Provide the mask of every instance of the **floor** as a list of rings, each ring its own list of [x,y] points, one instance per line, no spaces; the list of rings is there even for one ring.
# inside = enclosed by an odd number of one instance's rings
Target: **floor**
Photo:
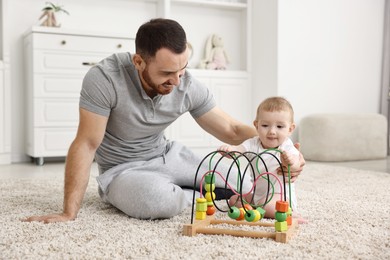
[[[6,165],[0,165],[0,179],[18,178],[63,178],[64,174],[64,161],[48,161],[42,166],[37,166],[33,163],[21,163]],[[332,162],[328,163],[320,162],[324,164],[336,165],[366,170],[385,172],[390,173],[390,155],[387,159],[379,160],[360,161],[348,162]],[[98,172],[96,163],[93,163],[92,168],[91,174],[96,176]],[[312,162],[306,162],[309,163],[314,163]]]

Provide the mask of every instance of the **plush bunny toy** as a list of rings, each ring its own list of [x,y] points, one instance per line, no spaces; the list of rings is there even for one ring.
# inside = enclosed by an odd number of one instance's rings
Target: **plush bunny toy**
[[[209,37],[209,38],[206,43],[205,53],[205,57],[204,58],[200,63],[199,68],[203,69],[216,70],[225,70],[229,61],[229,59],[225,50],[224,49],[224,45],[221,37],[215,34],[214,34]]]

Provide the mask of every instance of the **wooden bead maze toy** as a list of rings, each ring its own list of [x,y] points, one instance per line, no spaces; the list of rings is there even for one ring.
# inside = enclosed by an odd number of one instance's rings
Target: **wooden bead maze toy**
[[[183,234],[187,236],[194,236],[197,234],[210,234],[227,235],[257,238],[271,238],[278,242],[287,243],[289,240],[298,229],[298,221],[292,218],[291,201],[291,188],[290,190],[290,204],[287,200],[286,191],[286,183],[291,186],[290,179],[290,168],[288,167],[288,182],[283,172],[281,181],[278,176],[273,173],[269,172],[265,161],[262,157],[265,155],[273,157],[281,168],[281,163],[277,156],[272,151],[279,153],[281,151],[274,149],[268,149],[261,153],[245,152],[246,153],[216,151],[208,154],[200,163],[195,176],[191,218],[191,224],[184,224]],[[228,210],[223,210],[218,207],[215,202],[215,176],[222,178],[225,184],[225,196],[228,192],[228,188],[240,198],[242,207],[230,206],[227,198],[225,198]],[[274,182],[280,186],[280,198],[275,204],[275,223],[263,221],[265,213],[264,206],[272,200],[274,193],[274,183],[271,181],[270,176],[274,177]],[[265,203],[257,205],[253,203],[253,195],[251,201],[245,201],[244,197],[256,190],[256,184],[261,181],[268,181]],[[226,224],[236,226],[260,226],[273,231],[239,230],[214,227],[219,224]],[[200,197],[195,200],[195,193],[199,170],[209,156],[209,170],[202,176],[199,187],[200,193]],[[251,190],[243,195],[242,190],[245,176],[249,168],[253,175],[253,185]],[[217,169],[223,158],[230,158],[233,160],[227,173],[225,178]],[[229,176],[235,165],[237,168],[237,191],[228,182]],[[216,219],[214,215],[216,210],[227,213],[231,220]],[[217,153],[222,155],[215,165],[211,170],[212,159]],[[243,172],[241,171],[240,160],[247,163]],[[266,172],[260,172],[259,167],[259,161],[263,166]],[[206,192],[203,197],[203,187]]]

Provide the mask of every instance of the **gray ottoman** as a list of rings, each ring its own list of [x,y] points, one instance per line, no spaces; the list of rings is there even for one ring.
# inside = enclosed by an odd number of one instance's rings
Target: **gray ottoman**
[[[358,160],[381,159],[387,157],[387,120],[385,116],[378,114],[315,114],[303,118],[299,123],[298,131],[299,133],[299,141],[301,144],[301,151],[306,160],[321,161],[349,161]]]

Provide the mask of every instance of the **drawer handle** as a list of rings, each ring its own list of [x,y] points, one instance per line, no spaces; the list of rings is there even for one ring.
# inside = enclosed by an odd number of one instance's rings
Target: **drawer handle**
[[[66,43],[65,39],[64,41],[63,39],[61,42],[61,45],[65,45]]]
[[[97,64],[98,63],[92,62],[82,62],[82,65],[85,66],[93,66]]]
[[[118,44],[117,46],[118,50],[120,48],[122,48],[122,44]]]

